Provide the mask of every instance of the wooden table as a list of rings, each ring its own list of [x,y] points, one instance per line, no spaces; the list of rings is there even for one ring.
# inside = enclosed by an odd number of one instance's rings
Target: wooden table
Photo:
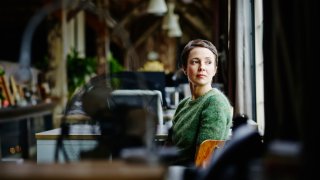
[[[145,180],[143,179],[154,180],[158,180],[165,179],[166,168],[160,165],[154,164],[141,164],[127,163],[123,161],[110,162],[108,161],[82,161],[82,162],[62,164],[38,164],[30,162],[25,162],[21,164],[5,163],[0,164],[0,175],[1,179],[68,179],[110,179],[115,180],[130,179]]]

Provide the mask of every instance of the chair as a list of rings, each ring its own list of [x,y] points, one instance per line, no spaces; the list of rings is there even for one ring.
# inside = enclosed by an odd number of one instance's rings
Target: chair
[[[212,155],[217,148],[220,148],[224,147],[225,141],[223,140],[215,140],[209,139],[204,141],[200,144],[200,145],[198,150],[196,154],[195,162],[195,166],[198,167],[206,167],[206,166],[209,162],[212,156]]]

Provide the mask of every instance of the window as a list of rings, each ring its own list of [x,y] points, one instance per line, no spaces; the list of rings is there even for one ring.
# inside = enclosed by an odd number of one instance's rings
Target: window
[[[236,65],[236,97],[235,102],[237,113],[249,115],[247,116],[255,122],[256,122],[260,133],[263,134],[264,130],[264,103],[263,80],[263,65],[262,42],[263,27],[262,6],[262,0],[257,0],[253,1],[249,0],[238,0],[236,6],[236,26],[235,24],[236,32]]]

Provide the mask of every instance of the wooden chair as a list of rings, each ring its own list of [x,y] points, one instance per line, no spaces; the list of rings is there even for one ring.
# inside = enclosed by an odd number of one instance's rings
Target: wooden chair
[[[213,153],[214,153],[215,149],[220,148],[221,148],[224,146],[225,142],[224,140],[213,140],[209,139],[204,141],[200,144],[200,145],[198,150],[196,154],[195,162],[195,166],[198,167],[206,167],[211,158]]]

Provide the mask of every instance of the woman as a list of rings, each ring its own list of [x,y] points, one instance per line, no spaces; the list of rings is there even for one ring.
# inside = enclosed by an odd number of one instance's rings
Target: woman
[[[226,96],[222,92],[217,89],[212,87],[212,80],[217,71],[218,59],[218,53],[216,47],[210,42],[206,40],[197,39],[189,42],[184,48],[181,55],[180,62],[184,73],[187,77],[189,82],[191,93],[191,97],[187,97],[180,102],[174,114],[172,129],[171,143],[179,149],[179,160],[174,164],[179,164],[186,165],[193,164],[197,149],[202,142],[207,139],[223,140],[227,139],[232,122],[231,111],[231,106]]]

